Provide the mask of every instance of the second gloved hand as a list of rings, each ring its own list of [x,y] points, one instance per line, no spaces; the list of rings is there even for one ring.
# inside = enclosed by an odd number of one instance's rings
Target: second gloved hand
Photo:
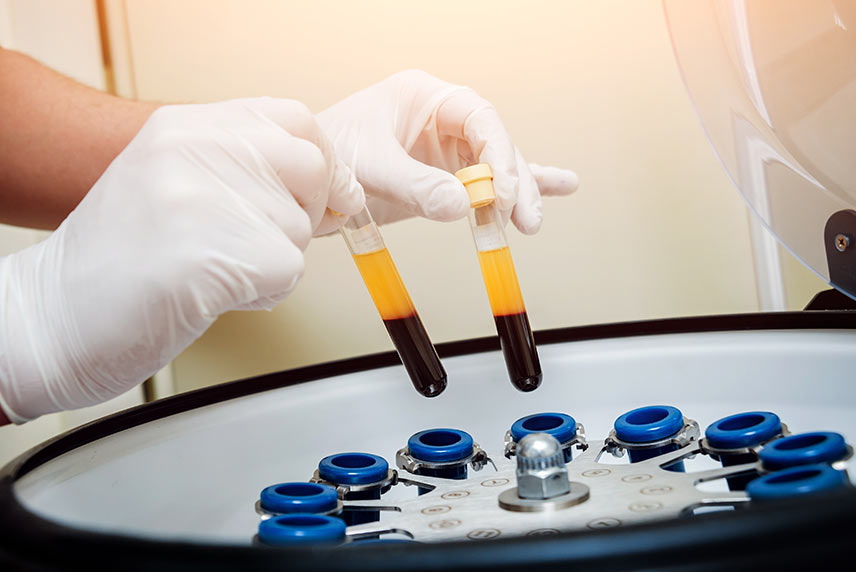
[[[333,149],[307,108],[298,102],[265,98],[232,101],[207,105],[170,106],[158,109],[54,234],[44,242],[0,260],[0,404],[11,421],[20,422],[57,410],[77,408],[103,401],[129,389],[160,369],[207,329],[221,313],[235,309],[271,308],[291,291],[303,271],[303,250],[323,221],[327,207],[348,215],[358,213],[365,203],[362,190],[345,165],[335,159]]]
[[[542,222],[541,195],[569,195],[578,185],[577,175],[568,170],[527,164],[511,140],[494,107],[470,89],[442,81],[424,72],[411,70],[396,74],[343,100],[320,113],[317,118],[332,142],[339,157],[349,165],[369,197],[369,208],[377,222],[389,222],[412,216],[423,216],[433,220],[448,221],[465,217],[470,206],[465,189],[452,173],[474,163],[487,163],[492,167],[499,209],[510,218],[522,233],[536,233]]]

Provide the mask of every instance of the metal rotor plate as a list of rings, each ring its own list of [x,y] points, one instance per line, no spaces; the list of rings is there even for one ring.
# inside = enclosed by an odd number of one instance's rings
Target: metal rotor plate
[[[420,542],[438,542],[459,539],[487,539],[499,537],[551,534],[564,531],[613,527],[655,519],[673,518],[690,513],[697,507],[714,506],[734,506],[749,501],[745,492],[703,491],[696,487],[698,483],[728,477],[756,469],[755,463],[684,473],[665,470],[661,467],[701,452],[697,441],[676,451],[633,464],[600,463],[600,457],[607,453],[604,440],[590,442],[590,447],[567,464],[569,480],[587,487],[589,494],[586,500],[581,497],[562,510],[512,512],[501,507],[500,496],[515,485],[516,462],[499,455],[490,455],[496,464],[496,471],[488,468],[463,480],[449,480],[410,474],[402,470],[399,475],[400,483],[434,489],[420,496],[395,502],[375,501],[345,501],[345,507],[381,510],[381,521],[348,527],[348,536],[354,538],[391,533],[403,534]]]

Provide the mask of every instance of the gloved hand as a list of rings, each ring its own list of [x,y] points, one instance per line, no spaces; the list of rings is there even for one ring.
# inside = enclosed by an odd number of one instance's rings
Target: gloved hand
[[[466,166],[481,162],[490,164],[493,170],[498,206],[508,220],[508,215],[520,231],[529,234],[537,232],[542,222],[541,195],[565,195],[575,191],[578,178],[572,171],[526,163],[512,142],[493,106],[470,89],[444,82],[424,72],[412,70],[398,73],[375,85],[354,94],[320,113],[317,119],[333,143],[339,157],[347,163],[367,191],[369,209],[377,222],[390,222],[417,215],[440,221],[451,221],[468,215],[469,203],[465,189],[452,173]]]
[[[345,165],[335,159],[331,145],[306,107],[291,100],[245,99],[207,105],[168,106],[157,110],[63,223],[46,241],[0,260],[0,405],[11,421],[21,422],[46,413],[98,403],[125,391],[159,370],[207,329],[220,314],[228,310],[271,308],[291,291],[303,271],[303,252],[328,207],[345,214],[357,214],[364,205],[364,193]]]

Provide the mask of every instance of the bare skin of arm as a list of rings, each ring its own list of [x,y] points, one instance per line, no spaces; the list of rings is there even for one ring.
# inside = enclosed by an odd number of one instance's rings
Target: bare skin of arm
[[[122,99],[84,86],[50,69],[22,54],[0,48],[0,185],[0,223],[44,229],[54,229],[80,201],[110,163],[130,141],[157,106],[153,104]]]
[[[0,48],[0,179],[0,223],[44,229],[55,229],[84,196],[111,162],[131,140],[156,108],[155,104],[125,100],[84,86],[50,69],[22,54]],[[0,410],[0,426],[10,422]]]

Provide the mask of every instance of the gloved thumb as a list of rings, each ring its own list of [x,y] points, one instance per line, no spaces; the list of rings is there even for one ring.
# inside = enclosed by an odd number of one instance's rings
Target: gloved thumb
[[[319,224],[313,232],[313,236],[321,236],[336,231],[341,223],[341,215],[354,215],[358,213],[364,208],[366,200],[363,188],[343,161],[336,159],[336,164],[329,192],[327,207]]]
[[[402,148],[391,149],[385,161],[379,162],[370,173],[358,173],[366,191],[409,211],[413,214],[433,220],[444,222],[456,220],[466,216],[469,208],[469,199],[463,184],[449,172],[427,165],[410,157]]]

